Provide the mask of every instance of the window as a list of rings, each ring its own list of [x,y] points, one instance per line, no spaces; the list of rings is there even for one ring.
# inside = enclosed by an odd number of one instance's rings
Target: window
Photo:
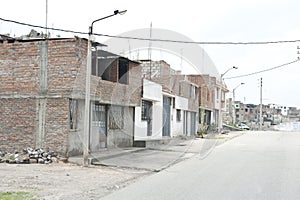
[[[112,106],[110,107],[109,118],[109,128],[112,129],[123,129],[124,127],[124,107],[118,106]]]
[[[118,65],[117,59],[113,58],[108,58],[110,59],[100,59],[98,60],[99,72],[98,76],[101,76],[103,80],[111,81],[112,82],[116,82],[118,81],[117,74],[117,63]]]
[[[92,54],[92,61],[91,74],[100,77],[104,80],[110,81],[113,82],[118,82],[124,84],[128,84],[129,78],[128,71],[129,73],[129,60],[121,57],[119,57],[116,55],[107,55],[101,51],[93,51]]]
[[[202,90],[200,86],[199,88],[199,99],[198,100],[200,105],[201,105],[205,102],[202,102],[202,98],[203,100],[202,95]]]
[[[208,88],[207,91],[207,102],[209,102],[210,96]]]
[[[141,116],[141,120],[147,120],[152,118],[152,102],[143,100],[142,103],[142,108],[141,113],[142,111]]]
[[[97,59],[98,55],[98,51],[92,51],[92,59],[91,70],[91,74],[97,76],[98,74],[98,57]]]
[[[196,86],[194,86],[194,99],[197,99],[198,91]]]
[[[179,83],[179,97],[181,94],[181,89],[182,91],[181,87],[181,83]]]
[[[119,73],[118,77],[119,83],[126,84],[128,84],[128,80],[129,66],[129,61],[125,59],[121,58],[119,60],[119,68],[118,66]]]
[[[73,130],[78,128],[78,100],[72,99],[70,99],[69,102],[69,127],[72,131]]]
[[[181,110],[180,109],[176,109],[176,118],[178,122],[181,121]]]
[[[105,127],[106,125],[106,113],[105,106],[103,105],[97,104],[93,104],[92,109],[93,110],[92,117],[92,125],[94,126]]]

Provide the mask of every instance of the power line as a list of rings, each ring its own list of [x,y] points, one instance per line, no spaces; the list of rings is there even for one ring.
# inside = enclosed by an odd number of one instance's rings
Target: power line
[[[289,43],[293,43],[300,42],[300,39],[296,40],[289,40],[269,41],[264,41],[258,42],[260,41],[248,42],[207,42],[187,41],[175,40],[165,39],[149,38],[145,38],[126,36],[121,36],[111,35],[107,34],[93,33],[93,35],[107,37],[112,38],[127,39],[146,41],[165,42],[178,43],[191,44],[220,45],[259,45],[274,44]],[[47,27],[42,26],[25,23],[7,19],[1,18],[0,19],[0,20],[8,22],[31,27],[44,29]],[[48,29],[56,31],[67,32],[77,34],[82,34],[87,36],[88,32],[77,31],[55,28],[51,27],[53,28],[48,28]]]
[[[45,28],[47,27],[36,25],[34,25],[26,23],[16,21],[12,20],[11,20],[0,18],[0,20],[8,22],[15,23],[21,25],[32,27],[36,28],[47,29]],[[47,28],[48,29],[56,31],[66,32],[78,34],[89,34],[86,32],[82,32],[69,30],[63,29],[55,28],[51,27],[53,28]]]
[[[299,59],[283,64],[281,64],[281,65],[270,68],[263,70],[247,74],[237,76],[225,78],[223,79],[231,79],[245,77],[261,73],[269,71],[280,68],[286,66],[288,66],[289,65],[297,62],[300,61]]]

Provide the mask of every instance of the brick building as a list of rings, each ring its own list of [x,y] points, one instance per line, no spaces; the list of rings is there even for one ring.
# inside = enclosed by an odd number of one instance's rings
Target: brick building
[[[1,38],[0,43],[0,149],[11,150],[20,150],[27,147],[39,147],[48,148],[67,156],[82,153],[82,144],[85,88],[85,74],[87,50],[87,40],[82,38],[30,39]],[[103,147],[124,146],[130,146],[133,142],[133,136],[127,133],[133,134],[134,114],[133,110],[136,105],[140,105],[141,81],[141,71],[138,63],[119,56],[102,51],[93,51],[93,57],[91,83],[91,118],[90,151],[96,151]]]

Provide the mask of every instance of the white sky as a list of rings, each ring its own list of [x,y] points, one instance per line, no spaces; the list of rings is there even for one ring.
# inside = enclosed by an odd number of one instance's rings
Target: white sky
[[[195,41],[224,41],[237,42],[260,41],[293,40],[300,40],[300,1],[294,0],[230,0],[224,1],[220,0],[176,1],[167,0],[163,1],[154,0],[150,1],[124,0],[107,1],[91,0],[82,1],[60,0],[48,0],[48,26],[53,27],[87,32],[90,24],[93,20],[109,15],[116,9],[122,10],[127,9],[127,13],[122,16],[116,16],[94,24],[94,32],[107,34],[116,35],[136,29],[149,28],[151,21],[154,28],[168,29],[186,36]],[[225,77],[235,76],[274,67],[297,59],[297,47],[300,43],[291,43],[289,44],[249,45],[201,45],[213,61],[218,69],[219,73],[223,73],[232,66],[236,66],[240,69],[228,72]],[[268,72],[244,78],[225,80],[230,91],[241,82],[247,83],[236,90],[236,100],[259,104],[259,83],[258,79],[263,78],[263,103],[277,103],[283,105],[300,107],[300,91],[299,86],[300,62]],[[1,2],[0,17],[37,25],[45,25],[45,0],[11,0]],[[31,28],[0,21],[0,33],[9,33],[17,36],[30,33]],[[71,33],[52,32],[52,35],[60,35],[64,37],[73,37]],[[180,64],[180,58],[165,61]],[[109,38],[97,37],[97,41],[104,42]],[[165,59],[169,56],[160,54],[159,59]]]

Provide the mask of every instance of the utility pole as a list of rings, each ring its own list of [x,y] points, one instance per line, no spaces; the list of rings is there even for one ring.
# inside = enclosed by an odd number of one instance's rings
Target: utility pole
[[[218,119],[218,132],[221,133],[223,125],[222,118],[223,114],[222,113],[222,96],[223,92],[222,91],[224,86],[225,89],[225,84],[223,84],[223,78],[225,74],[229,71],[233,69],[238,69],[238,67],[234,66],[228,69],[222,74],[221,74],[220,78],[220,82],[219,91],[217,91],[219,96],[219,102]],[[225,100],[225,94],[224,96],[224,102]]]
[[[149,40],[150,38],[149,42],[148,55],[149,62],[150,74],[149,72],[150,76],[149,79],[152,80],[152,59],[151,61],[152,57],[151,59],[152,52],[152,48],[151,50],[152,46],[152,41],[151,43],[152,35],[152,21],[150,24],[150,35]]]
[[[48,0],[46,0],[46,20],[45,24],[46,22],[45,27],[45,32],[46,38],[49,38],[48,31]]]
[[[88,168],[89,164],[89,159],[88,161],[89,153],[89,149],[90,119],[90,85],[92,62],[92,44],[95,40],[93,34],[93,24],[96,22],[109,18],[118,14],[122,15],[122,14],[126,13],[127,9],[123,11],[115,10],[113,14],[107,16],[93,21],[90,26],[89,29],[88,43],[87,56],[86,78],[85,89],[85,108],[84,119],[83,140],[83,147],[82,145],[83,151],[83,166]]]
[[[260,106],[259,121],[259,130],[262,130],[262,119],[263,121],[262,116],[262,77],[260,80]]]

